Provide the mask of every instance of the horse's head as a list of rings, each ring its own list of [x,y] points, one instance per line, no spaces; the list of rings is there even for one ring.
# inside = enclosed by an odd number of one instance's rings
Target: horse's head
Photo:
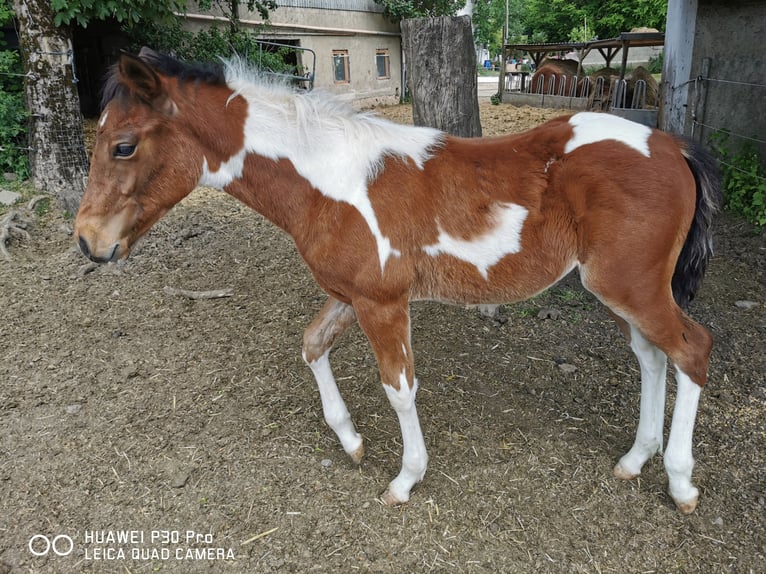
[[[200,152],[188,130],[176,100],[180,93],[177,79],[158,72],[151,64],[153,52],[142,50],[139,57],[123,54],[105,85],[105,106],[99,121],[92,157],[88,184],[75,223],[75,239],[86,256],[97,262],[115,261],[128,255],[134,243],[165,213],[194,188],[201,174]]]

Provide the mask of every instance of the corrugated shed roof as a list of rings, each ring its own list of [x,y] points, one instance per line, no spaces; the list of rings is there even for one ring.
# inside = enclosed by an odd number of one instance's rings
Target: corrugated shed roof
[[[381,13],[383,12],[383,7],[372,0],[276,0],[279,7],[303,8],[307,8],[331,10],[338,10]]]

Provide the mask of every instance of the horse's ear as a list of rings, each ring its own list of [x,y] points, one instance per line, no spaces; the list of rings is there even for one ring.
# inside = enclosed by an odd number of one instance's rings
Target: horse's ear
[[[119,60],[119,66],[120,78],[122,81],[134,95],[147,102],[151,102],[162,94],[162,84],[160,79],[156,72],[140,58],[126,53],[121,53]]]
[[[174,115],[178,108],[166,92],[160,76],[143,59],[123,52],[119,59],[118,66],[121,82],[128,88],[131,93],[156,109],[168,115]]]
[[[159,55],[157,52],[146,46],[143,46],[140,50],[138,56],[141,60],[147,61],[151,59],[155,59],[159,57]]]

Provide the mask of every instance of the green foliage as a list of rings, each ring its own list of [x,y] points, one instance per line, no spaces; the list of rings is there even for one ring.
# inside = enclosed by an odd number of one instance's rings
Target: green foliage
[[[726,209],[742,216],[752,223],[759,226],[766,226],[766,170],[757,149],[753,143],[747,142],[737,149],[733,149],[730,145],[728,131],[719,131],[711,137],[711,144],[720,158],[722,181]]]
[[[573,34],[588,40],[595,38],[612,38],[620,33],[643,26],[660,30],[665,29],[665,18],[667,11],[667,2],[663,0],[635,0],[628,2],[620,0],[527,0],[526,24],[530,32],[543,31],[552,43],[572,38]],[[587,23],[587,33],[584,31]]]
[[[23,94],[19,92],[7,92],[0,88],[0,171],[14,173],[23,178],[28,175],[27,146],[26,140],[27,130],[27,119],[28,115]],[[9,52],[0,52],[1,57]]]
[[[530,43],[576,41],[585,41],[597,38],[610,38],[636,27],[651,27],[663,31],[665,24],[667,2],[663,0],[636,0],[629,2],[621,0],[507,0],[508,41],[512,43]],[[501,52],[503,39],[503,29],[506,23],[506,0],[476,0],[474,5],[473,22],[477,43],[487,48],[493,56]],[[382,3],[413,4],[405,0],[377,0]]]
[[[75,24],[84,27],[92,20],[104,20],[112,18],[119,22],[137,24],[142,21],[167,22],[171,20],[174,12],[185,12],[188,0],[165,0],[159,1],[137,0],[51,0],[51,6],[55,14],[54,21],[57,26]]]
[[[28,175],[27,140],[27,121],[28,115],[24,97],[22,76],[18,74],[21,67],[18,52],[9,50],[0,50],[0,172],[16,173],[21,179]],[[0,22],[8,21],[12,17],[7,5],[4,1],[0,6]]]
[[[666,0],[634,0],[630,2],[623,0],[509,0],[508,7],[509,39],[513,42],[543,42],[584,41],[596,38],[610,38],[637,27],[648,27],[664,30],[667,6]],[[474,9],[474,22],[477,32],[477,41],[491,50],[495,36],[501,35],[505,20],[506,0],[477,0]]]
[[[648,63],[648,69],[649,73],[654,74],[661,74],[663,69],[664,61],[664,52],[660,52],[656,57],[651,57]]]
[[[263,70],[285,74],[302,75],[304,71],[285,63],[290,60],[290,48],[280,48],[275,51],[263,50],[255,35],[246,30],[229,27],[221,28],[214,26],[198,31],[196,34],[182,28],[180,21],[177,19],[167,24],[148,23],[137,26],[126,27],[126,31],[131,39],[131,51],[137,52],[143,46],[148,46],[161,52],[172,53],[183,60],[199,62],[218,62],[223,58],[239,55]]]
[[[75,24],[84,27],[92,20],[104,20],[112,18],[129,26],[148,22],[164,24],[172,23],[175,13],[185,13],[189,0],[51,0],[51,6],[55,14],[55,22],[56,26]],[[239,5],[246,5],[249,10],[256,10],[264,19],[268,18],[269,11],[277,7],[276,0],[248,0],[244,3],[240,0],[199,0],[196,5],[202,10],[209,10],[214,7],[221,9],[233,23],[238,20]]]
[[[487,48],[492,56],[501,53],[503,40],[503,29],[506,23],[506,0],[477,0],[474,6],[472,19],[474,28],[474,35],[477,43]],[[508,12],[508,38],[517,38],[524,33],[523,18],[525,0],[508,0],[507,4]]]
[[[374,0],[384,7],[384,13],[390,18],[397,21],[402,19],[422,17],[426,17],[449,16],[454,15],[457,11],[465,6],[465,0]]]

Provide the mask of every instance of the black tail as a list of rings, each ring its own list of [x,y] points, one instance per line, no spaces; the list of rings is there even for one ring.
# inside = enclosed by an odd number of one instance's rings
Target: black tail
[[[672,289],[675,300],[682,308],[687,306],[694,297],[701,284],[709,260],[713,252],[712,237],[712,221],[722,202],[720,176],[715,159],[698,144],[688,141],[680,141],[681,150],[694,176],[696,187],[696,206],[693,220],[677,262],[672,280]]]

